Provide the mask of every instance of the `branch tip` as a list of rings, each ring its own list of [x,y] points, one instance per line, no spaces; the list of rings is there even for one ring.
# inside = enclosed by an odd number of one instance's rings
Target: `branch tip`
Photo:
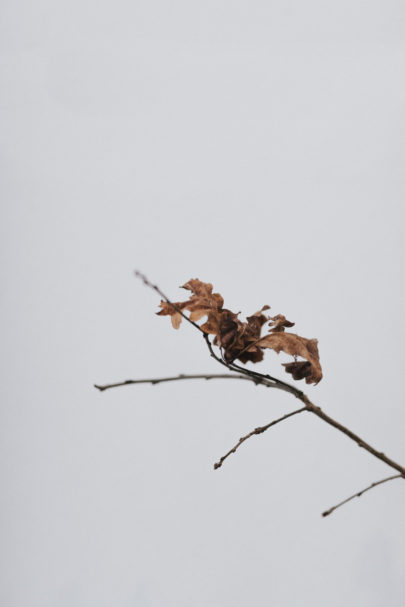
[[[322,513],[322,517],[328,516],[334,512],[337,508],[342,506],[357,497],[361,497],[364,493],[384,483],[397,478],[405,478],[405,475],[401,474],[396,474],[398,475],[393,475],[372,483],[368,486],[360,491],[350,496]]]

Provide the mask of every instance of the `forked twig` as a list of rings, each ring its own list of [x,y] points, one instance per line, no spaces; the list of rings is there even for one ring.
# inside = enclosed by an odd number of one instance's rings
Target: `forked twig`
[[[308,410],[306,406],[289,413],[275,420],[264,426],[255,428],[255,429],[246,435],[240,438],[237,444],[223,456],[222,456],[218,462],[214,464],[214,469],[217,469],[221,467],[223,463],[231,454],[235,453],[238,448],[248,439],[254,435],[257,435],[263,433],[271,427],[287,419],[304,411]]]
[[[364,489],[354,494],[332,507],[322,513],[322,516],[325,517],[329,515],[338,508],[355,498],[362,496],[366,492],[377,486],[394,479],[399,478],[405,478],[402,474],[397,474],[383,479],[379,481],[375,482],[368,486]]]

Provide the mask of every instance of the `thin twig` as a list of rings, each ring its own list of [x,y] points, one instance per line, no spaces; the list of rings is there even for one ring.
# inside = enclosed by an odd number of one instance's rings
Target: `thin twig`
[[[258,380],[269,380],[277,384],[278,389],[286,391],[293,394],[298,398],[305,393],[303,392],[292,385],[268,374],[262,374],[247,368],[242,367],[234,362],[228,363],[228,368],[231,368],[232,370],[240,372],[253,378],[254,377]]]
[[[255,429],[246,435],[240,438],[237,444],[223,456],[222,456],[218,462],[214,464],[214,469],[220,468],[225,460],[239,448],[243,442],[244,442],[252,436],[260,434],[264,432],[273,426],[287,419],[304,411],[308,410],[306,406],[299,409],[289,413],[275,420],[264,426],[255,428]]]
[[[404,478],[403,474],[397,474],[399,475],[394,475],[373,483],[364,489],[352,495],[336,505],[325,511],[322,514],[323,517],[329,516],[331,513],[341,506],[345,504],[355,498],[362,496],[366,492],[377,486],[394,479],[399,478]]]
[[[266,382],[257,380],[248,376],[239,374],[178,374],[180,375],[161,378],[142,379],[134,380],[127,380],[117,383],[102,385],[94,384],[94,387],[101,391],[113,388],[134,384],[148,383],[155,385],[160,383],[180,380],[199,379],[211,380],[212,379],[238,379],[248,381],[253,381],[256,385],[260,383],[269,387],[276,387],[270,381]]]

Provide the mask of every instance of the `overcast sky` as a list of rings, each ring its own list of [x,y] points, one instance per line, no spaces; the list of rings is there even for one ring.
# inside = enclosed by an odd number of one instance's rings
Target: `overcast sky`
[[[284,607],[403,606],[405,488],[401,479],[377,488],[323,520],[319,513],[352,493],[393,471],[315,417],[301,414],[247,442],[216,472],[211,465],[245,433],[297,407],[292,396],[241,382],[189,382],[124,387],[99,394],[92,384],[181,373],[221,372],[196,331],[187,325],[174,332],[168,318],[156,317],[160,298],[132,276],[135,267],[143,271],[176,301],[185,295],[178,287],[193,276],[212,283],[230,309],[248,316],[266,304],[293,321],[298,334],[318,339],[324,378],[317,387],[299,384],[319,406],[404,466],[404,196],[405,9],[403,1],[231,0],[175,1],[3,0],[1,12],[2,296],[1,468],[2,560],[1,603],[8,607],[243,607],[247,605]],[[257,370],[288,379],[280,363],[287,359],[269,351]]]

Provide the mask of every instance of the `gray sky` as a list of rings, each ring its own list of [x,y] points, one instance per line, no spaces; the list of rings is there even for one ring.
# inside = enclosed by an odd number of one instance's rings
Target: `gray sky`
[[[137,267],[177,300],[185,294],[176,288],[193,276],[213,283],[230,309],[249,315],[266,303],[293,320],[300,335],[318,338],[325,379],[317,386],[305,389],[317,404],[393,458],[404,462],[403,344],[404,140],[404,3],[397,1],[224,1],[7,2],[3,2],[0,34],[2,97],[1,103],[3,296],[1,509],[3,522],[1,603],[10,607],[160,607],[329,606],[356,605],[402,607],[405,598],[403,520],[405,495],[401,480],[383,486],[322,520],[321,511],[366,485],[390,474],[390,469],[314,417],[298,416],[247,443],[215,473],[211,466],[243,434],[297,407],[292,396],[234,382],[191,383],[130,387],[97,394],[92,383],[191,372],[218,372],[198,334],[188,325],[175,332],[168,319],[154,316],[160,299],[132,276]],[[270,351],[258,369],[286,378],[278,356]]]

